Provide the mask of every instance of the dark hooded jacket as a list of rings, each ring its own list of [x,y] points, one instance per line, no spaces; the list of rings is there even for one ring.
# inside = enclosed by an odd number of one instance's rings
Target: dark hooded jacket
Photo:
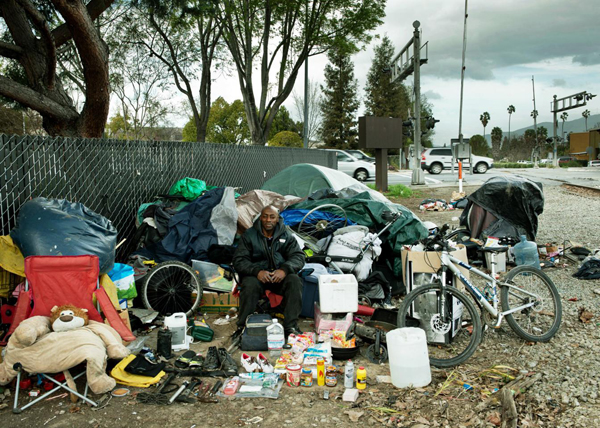
[[[242,236],[233,258],[233,265],[238,274],[242,277],[251,276],[257,276],[261,270],[273,271],[277,269],[283,270],[286,275],[296,273],[302,269],[305,263],[305,257],[297,241],[291,233],[286,228],[281,217],[280,217],[274,231],[271,246],[269,247],[267,239],[262,232],[262,226],[259,217],[254,223]]]

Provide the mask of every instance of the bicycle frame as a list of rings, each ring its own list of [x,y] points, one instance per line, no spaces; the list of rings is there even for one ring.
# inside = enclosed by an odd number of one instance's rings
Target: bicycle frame
[[[486,274],[480,270],[450,255],[448,251],[444,250],[441,255],[442,275],[442,286],[445,286],[445,268],[450,269],[454,275],[460,279],[474,299],[488,312],[498,319],[495,326],[497,329],[500,325],[504,316],[534,306],[536,302],[531,302],[504,312],[499,312],[498,307],[499,297],[498,299],[497,285],[498,281],[492,276]],[[490,282],[493,294],[492,299],[493,306],[484,295],[479,288],[472,284],[458,269],[457,265],[466,269]],[[535,297],[532,293],[519,289],[520,293],[525,293]],[[494,266],[494,260],[495,254],[492,252],[492,266]],[[502,286],[513,287],[508,284],[503,283]],[[491,274],[494,275],[493,269]]]

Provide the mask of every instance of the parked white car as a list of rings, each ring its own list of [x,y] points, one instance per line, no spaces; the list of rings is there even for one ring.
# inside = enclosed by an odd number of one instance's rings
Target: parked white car
[[[437,174],[441,173],[443,169],[451,169],[452,165],[452,150],[448,147],[441,148],[429,148],[422,152],[421,159],[421,169],[425,170],[432,174]],[[475,155],[471,155],[471,159],[464,160],[463,167],[466,169],[470,167],[470,161],[473,163],[475,173],[485,173],[488,169],[493,168],[493,159],[488,157],[479,156]],[[455,161],[455,169],[459,166]]]
[[[588,167],[600,167],[600,160],[592,160],[588,162]]]
[[[369,179],[374,179],[375,175],[375,164],[368,162],[362,161],[347,153],[345,151],[333,149],[326,149],[326,150],[335,152],[338,160],[338,170],[347,174],[359,181],[365,181]]]

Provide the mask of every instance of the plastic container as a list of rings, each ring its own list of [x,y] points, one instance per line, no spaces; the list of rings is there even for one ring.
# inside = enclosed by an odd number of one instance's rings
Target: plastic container
[[[344,387],[347,388],[354,388],[354,366],[352,361],[350,360],[349,359],[345,366],[344,379]]]
[[[298,387],[300,384],[301,370],[301,366],[297,364],[289,364],[286,368],[286,382],[288,386],[293,387]]]
[[[237,391],[240,385],[240,378],[237,376],[235,376],[229,380],[226,384],[222,392],[226,395],[234,395]]]
[[[392,383],[396,388],[404,388],[411,385],[414,387],[423,387],[427,385],[431,382],[431,373],[428,354],[426,334],[423,329],[411,327],[406,327],[392,330],[386,334],[386,342],[388,346],[388,350]]]
[[[514,246],[514,251],[515,261],[518,266],[522,265],[526,265],[534,267],[540,270],[539,254],[535,242],[527,241],[525,234],[520,236],[521,241]]]
[[[171,343],[173,349],[177,349],[182,346],[185,346],[187,341],[186,337],[187,321],[185,313],[180,312],[164,318],[164,326],[172,332]]]
[[[285,343],[284,327],[278,322],[278,319],[274,318],[271,325],[267,327],[267,341],[269,353],[270,357],[280,357],[282,349]]]
[[[360,366],[357,371],[356,378],[356,388],[360,390],[362,390],[366,389],[366,382],[367,374],[366,369],[362,366]]]
[[[321,275],[319,278],[319,302],[322,313],[344,313],[349,312],[353,313],[357,311],[358,307],[358,283],[356,277],[352,274],[340,274],[336,275]]]

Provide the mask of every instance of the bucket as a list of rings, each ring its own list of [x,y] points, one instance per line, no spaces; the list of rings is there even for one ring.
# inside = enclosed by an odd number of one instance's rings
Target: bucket
[[[386,340],[388,349],[391,377],[393,385],[398,388],[404,388],[412,385],[414,387],[423,387],[427,385],[431,382],[431,373],[425,331],[419,328],[409,327],[392,330],[386,334]]]
[[[173,348],[184,345],[186,345],[186,337],[187,321],[185,313],[180,312],[164,318],[164,326],[169,329],[172,333],[172,337],[171,342]]]

